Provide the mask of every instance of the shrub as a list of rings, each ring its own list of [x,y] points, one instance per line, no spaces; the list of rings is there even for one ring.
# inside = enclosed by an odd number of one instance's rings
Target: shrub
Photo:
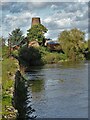
[[[80,54],[76,56],[76,61],[85,60],[84,54],[80,53],[78,53]]]
[[[57,53],[53,52],[55,53],[47,53],[44,57],[43,55],[43,59],[44,63],[49,63],[47,64],[53,63],[57,63],[61,61],[62,60],[66,60],[66,55],[64,54]]]
[[[18,57],[20,64],[27,66],[27,65],[31,66],[40,65],[42,64],[41,55],[41,54],[37,48],[32,47],[26,48],[28,47],[23,47],[19,50]]]
[[[52,52],[49,52],[47,48],[43,47],[36,48],[32,47],[28,48],[26,47],[22,47],[19,51],[18,55],[20,64],[27,66],[27,65],[32,66],[34,66],[46,64],[58,63],[58,62],[67,60],[67,58],[66,54],[54,52],[50,53]]]
[[[67,60],[67,55],[62,53],[60,53],[60,59],[63,60]]]

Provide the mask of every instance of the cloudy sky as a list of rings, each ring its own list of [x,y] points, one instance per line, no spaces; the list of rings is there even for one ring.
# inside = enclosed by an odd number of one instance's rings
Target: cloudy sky
[[[24,35],[26,35],[29,28],[31,28],[31,23],[32,17],[40,17],[41,21],[41,22],[48,30],[48,32],[44,35],[48,38],[49,38],[56,40],[57,39],[59,34],[64,30],[68,30],[73,28],[77,28],[85,32],[86,33],[86,37],[85,37],[87,40],[88,32],[88,2],[52,2],[37,2],[31,1],[30,3],[30,0],[26,2],[6,2],[6,0],[3,0],[0,5],[0,15],[3,17],[0,17],[1,20],[2,18],[2,22],[0,27],[2,27],[2,34],[0,31],[0,36],[8,37],[9,33],[16,28],[20,28],[23,32]]]

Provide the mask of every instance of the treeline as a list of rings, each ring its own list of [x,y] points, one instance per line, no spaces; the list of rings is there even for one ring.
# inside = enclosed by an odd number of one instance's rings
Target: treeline
[[[61,47],[63,52],[62,53],[52,52],[52,53],[47,49],[49,48],[45,48],[44,44],[46,39],[44,35],[44,34],[49,30],[42,25],[43,24],[37,24],[39,25],[34,25],[28,30],[27,31],[27,35],[26,37],[24,36],[22,30],[21,32],[20,28],[15,29],[10,33],[12,34],[9,34],[8,40],[4,40],[6,39],[2,38],[2,45],[4,46],[6,41],[8,41],[8,46],[13,46],[20,45],[18,46],[22,49],[20,50],[26,50],[21,48],[23,47],[27,47],[27,49],[26,51],[28,51],[28,44],[30,41],[34,41],[34,40],[38,42],[40,46],[39,48],[39,52],[41,55],[41,59],[43,59],[44,63],[53,63],[55,62],[64,60],[65,61],[76,61],[81,60],[90,59],[90,40],[86,41],[85,40],[85,33],[80,30],[76,28],[69,30],[65,30],[61,33],[58,36],[58,40],[56,40],[60,43],[60,47]],[[32,52],[27,55],[32,56],[32,53],[33,51],[35,55],[35,50],[31,49]],[[18,55],[18,51],[14,50],[16,51],[13,51],[14,53]],[[36,48],[33,49],[37,49],[38,52],[38,49]],[[22,51],[24,52],[26,52],[24,51]],[[28,56],[27,57],[28,59]],[[37,60],[38,62],[38,59]]]
[[[85,56],[88,51],[89,53],[89,50],[88,41],[85,41],[85,33],[75,28],[73,29],[66,31],[68,30],[66,30],[62,32],[59,36],[58,40],[59,40],[63,50],[66,55],[69,59],[74,61],[81,60],[85,59]]]

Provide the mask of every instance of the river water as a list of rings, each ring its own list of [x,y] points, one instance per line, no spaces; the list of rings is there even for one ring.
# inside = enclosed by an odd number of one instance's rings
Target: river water
[[[57,65],[57,64],[46,65],[42,67],[31,68],[31,70],[26,73],[26,75],[28,79],[29,87],[29,91],[32,97],[32,100],[31,100],[33,107],[36,111],[35,113],[37,116],[37,118],[88,118],[88,63],[86,62],[87,63],[83,63],[71,64],[69,63]]]

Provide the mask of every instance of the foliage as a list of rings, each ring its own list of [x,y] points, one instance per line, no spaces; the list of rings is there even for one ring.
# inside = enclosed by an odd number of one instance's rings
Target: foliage
[[[15,50],[11,52],[12,55],[17,56],[18,56],[18,50]]]
[[[37,48],[39,51],[42,57],[48,53],[49,53],[49,50],[45,47],[41,46]]]
[[[9,38],[11,45],[16,45],[20,43],[24,38],[22,31],[21,32],[20,28],[18,28],[14,30],[10,33],[12,34],[9,34]]]
[[[50,53],[52,52],[49,52],[47,48],[39,46],[41,47],[37,48],[31,47],[29,48],[25,47],[21,48],[18,55],[20,56],[18,56],[19,58],[20,64],[24,65],[25,66],[34,66],[46,64],[59,63],[59,62],[67,60],[67,58],[66,54],[65,54],[54,52]]]
[[[72,29],[68,31],[66,30],[62,32],[59,36],[58,40],[59,40],[61,45],[64,52],[67,56],[69,59],[74,61],[78,59],[83,59],[83,55],[81,55],[85,48],[84,47],[84,32],[81,31],[75,28],[76,29]]]
[[[62,61],[65,61],[67,59],[65,54],[56,53],[54,52],[55,53],[50,53],[46,54],[43,58],[44,63],[50,64],[54,63],[58,63]]]
[[[36,24],[38,25],[34,25],[28,30],[26,31],[28,31],[27,36],[29,41],[36,40],[38,40],[38,42],[42,42],[44,40],[45,36],[44,35],[47,31],[47,29],[41,24]]]
[[[3,46],[2,49],[2,57],[3,57],[7,58],[9,55],[9,50],[8,46]]]
[[[85,50],[84,55],[86,59],[86,60],[90,60],[90,38],[89,40],[85,42]]]
[[[57,63],[63,60],[66,60],[67,58],[68,57],[64,54],[55,52],[51,52],[46,48],[44,47],[41,47],[37,48],[39,51],[41,55],[41,58],[44,64],[45,64],[49,63],[47,64],[53,63]]]
[[[38,49],[33,47],[28,47],[30,48],[25,47],[22,47],[19,51],[18,56],[20,64],[27,66],[27,65],[32,66],[37,65],[41,65],[42,63],[41,59],[41,55]]]

